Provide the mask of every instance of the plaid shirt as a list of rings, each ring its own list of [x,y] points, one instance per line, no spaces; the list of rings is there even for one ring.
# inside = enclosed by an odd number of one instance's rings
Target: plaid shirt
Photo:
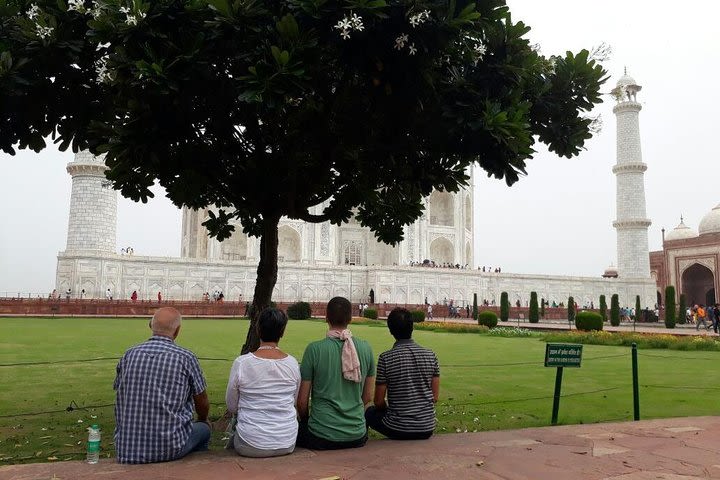
[[[113,387],[117,392],[115,411],[116,426],[114,437],[118,463],[147,463],[173,460],[185,445],[190,435],[193,418],[193,397],[205,391],[206,383],[196,356],[188,350],[178,346],[169,338],[161,336],[153,336],[149,340],[126,351],[116,367],[116,377]]]

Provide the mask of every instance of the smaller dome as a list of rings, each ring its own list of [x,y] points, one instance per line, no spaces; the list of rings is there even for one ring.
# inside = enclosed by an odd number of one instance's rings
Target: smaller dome
[[[633,85],[637,85],[637,83],[634,78],[629,75],[626,73],[617,81],[616,86],[621,87],[619,86]]]
[[[702,235],[712,233],[720,233],[720,203],[709,212],[709,213],[704,216],[699,225],[699,234]]]
[[[610,266],[606,268],[603,274],[603,278],[617,278],[618,276],[618,268],[611,264]]]
[[[671,231],[665,236],[665,241],[670,241],[686,239],[693,238],[697,237],[698,235],[695,231],[685,225],[683,220],[681,216],[681,220],[680,224]]]

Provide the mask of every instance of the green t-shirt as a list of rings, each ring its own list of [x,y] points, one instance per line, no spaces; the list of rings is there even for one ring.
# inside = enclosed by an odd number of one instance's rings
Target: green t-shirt
[[[300,368],[302,381],[312,381],[311,403],[308,427],[313,434],[324,439],[339,442],[356,440],[364,436],[366,432],[362,394],[365,378],[375,376],[375,366],[373,354],[370,346],[367,342],[353,337],[360,364],[360,384],[344,379],[342,372],[341,353],[343,343],[340,339],[328,338],[310,343],[305,350]]]

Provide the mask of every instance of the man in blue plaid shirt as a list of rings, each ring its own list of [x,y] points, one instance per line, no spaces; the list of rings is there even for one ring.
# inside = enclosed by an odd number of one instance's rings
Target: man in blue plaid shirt
[[[136,464],[169,461],[181,458],[193,451],[207,450],[211,431],[207,421],[209,406],[205,380],[196,356],[188,350],[178,346],[173,342],[180,332],[181,316],[176,309],[167,307],[157,310],[150,323],[153,335],[149,340],[126,351],[116,368],[116,378],[113,387],[117,393],[115,411],[116,425],[114,438],[118,462]],[[199,420],[193,423],[193,403]]]

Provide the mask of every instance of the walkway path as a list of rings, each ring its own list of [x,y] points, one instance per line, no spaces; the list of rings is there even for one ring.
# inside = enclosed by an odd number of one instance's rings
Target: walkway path
[[[173,479],[177,480],[284,479],[290,480],[347,479],[418,479],[557,480],[687,480],[703,478],[720,478],[720,417],[694,417],[634,422],[550,427],[468,434],[438,435],[427,441],[403,442],[384,440],[371,441],[362,449],[328,452],[317,452],[299,449],[292,456],[270,459],[245,459],[225,450],[194,454],[180,461],[162,464],[135,466],[119,465],[108,460],[96,465],[74,462],[19,465],[0,467],[0,480],[140,480]]]

